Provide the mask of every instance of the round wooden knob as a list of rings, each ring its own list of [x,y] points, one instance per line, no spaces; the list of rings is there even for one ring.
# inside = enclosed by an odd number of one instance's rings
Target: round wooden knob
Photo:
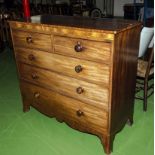
[[[81,65],[77,65],[76,67],[75,65],[75,70],[78,74],[79,73],[82,71],[82,66]]]
[[[27,43],[32,43],[33,41],[31,36],[27,37],[26,38]]]
[[[33,74],[31,75],[32,79],[38,79],[39,77],[35,74]]]
[[[78,42],[77,45],[76,44],[74,48],[76,52],[80,52],[84,49],[83,48],[80,42]]]
[[[78,117],[80,117],[84,115],[84,112],[80,110],[77,110],[76,113]]]
[[[35,56],[31,54],[28,56],[28,59],[32,61],[35,60]]]
[[[78,87],[76,90],[76,91],[78,94],[82,94],[84,91],[85,90],[81,87]]]
[[[34,92],[34,97],[37,98],[41,97],[40,96],[40,95],[37,91],[35,94]]]

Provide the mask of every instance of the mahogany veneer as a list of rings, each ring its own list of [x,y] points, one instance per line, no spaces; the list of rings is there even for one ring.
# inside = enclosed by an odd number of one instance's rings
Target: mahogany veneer
[[[81,131],[90,133],[99,136],[106,152],[108,155],[112,150],[112,146],[114,138],[117,132],[121,130],[127,122],[133,124],[134,95],[136,78],[137,59],[139,44],[139,38],[141,27],[140,23],[133,21],[109,19],[93,19],[78,17],[53,16],[45,15],[40,17],[40,21],[35,22],[17,21],[10,21],[11,32],[14,46],[14,50],[19,76],[21,92],[23,100],[23,110],[28,111],[31,106],[35,108],[42,113],[52,117],[56,117],[60,122],[64,121],[71,127]]]

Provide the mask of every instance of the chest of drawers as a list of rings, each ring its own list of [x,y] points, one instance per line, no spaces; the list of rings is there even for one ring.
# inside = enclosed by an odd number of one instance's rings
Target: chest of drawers
[[[23,110],[28,111],[31,106],[35,108],[42,113],[55,118],[61,122],[65,122],[71,127],[78,130],[96,135],[100,138],[105,150],[107,154],[111,152],[114,138],[117,132],[121,130],[127,122],[132,124],[133,120],[134,96],[136,73],[137,59],[139,43],[139,36],[141,28],[141,24],[137,22],[132,21],[109,19],[93,19],[76,17],[54,16],[45,15],[40,17],[40,21],[35,22],[17,21],[9,21],[10,24],[16,62],[19,76],[20,86],[23,102]]]

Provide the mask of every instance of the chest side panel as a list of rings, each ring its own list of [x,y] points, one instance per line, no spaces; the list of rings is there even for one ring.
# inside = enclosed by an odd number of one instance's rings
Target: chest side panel
[[[137,26],[137,27],[133,29],[127,30],[115,36],[113,53],[112,84],[112,88],[111,109],[111,120],[110,118],[111,124],[111,133],[115,133],[119,131],[125,124],[128,120],[133,121],[134,100],[135,89],[136,83],[137,61],[137,59],[139,48],[139,40],[140,36],[141,26]]]

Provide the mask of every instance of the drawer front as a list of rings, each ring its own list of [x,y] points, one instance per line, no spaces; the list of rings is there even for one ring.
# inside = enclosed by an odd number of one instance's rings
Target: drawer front
[[[38,85],[48,88],[60,93],[71,97],[93,105],[103,107],[106,109],[108,109],[108,100],[109,94],[108,89],[95,84],[89,83],[85,81],[80,80],[62,75],[49,71],[41,69],[27,65],[21,63],[17,66],[19,66],[19,70],[20,76],[21,78],[31,82]]]
[[[103,110],[90,105],[88,105],[79,101],[59,94],[40,87],[23,82],[21,82],[21,90],[24,102],[28,102],[37,109],[41,112],[46,114],[50,116],[54,116],[59,119],[68,123],[72,123],[70,125],[76,126],[82,129],[89,129],[89,131],[92,131],[105,132],[107,127],[107,123],[108,117],[107,113]]]
[[[77,39],[70,38],[64,37],[55,36],[54,39],[54,52],[57,53],[70,56],[75,57],[82,59],[90,60],[99,62],[103,63],[102,62],[109,64],[110,63],[111,47],[111,43],[100,42],[87,40]]]
[[[69,76],[80,79],[85,80],[86,80],[93,83],[105,85],[109,85],[109,80],[110,68],[108,65],[92,62],[84,60],[76,59],[77,58],[72,58],[56,54],[51,54],[51,53],[33,50],[27,49],[16,49],[16,58],[20,61],[36,66],[44,68]]]
[[[15,46],[26,47],[30,48],[41,49],[47,51],[52,51],[51,35],[50,37],[50,35],[42,34],[38,33],[28,32],[13,30],[12,34],[13,40],[13,42]]]

